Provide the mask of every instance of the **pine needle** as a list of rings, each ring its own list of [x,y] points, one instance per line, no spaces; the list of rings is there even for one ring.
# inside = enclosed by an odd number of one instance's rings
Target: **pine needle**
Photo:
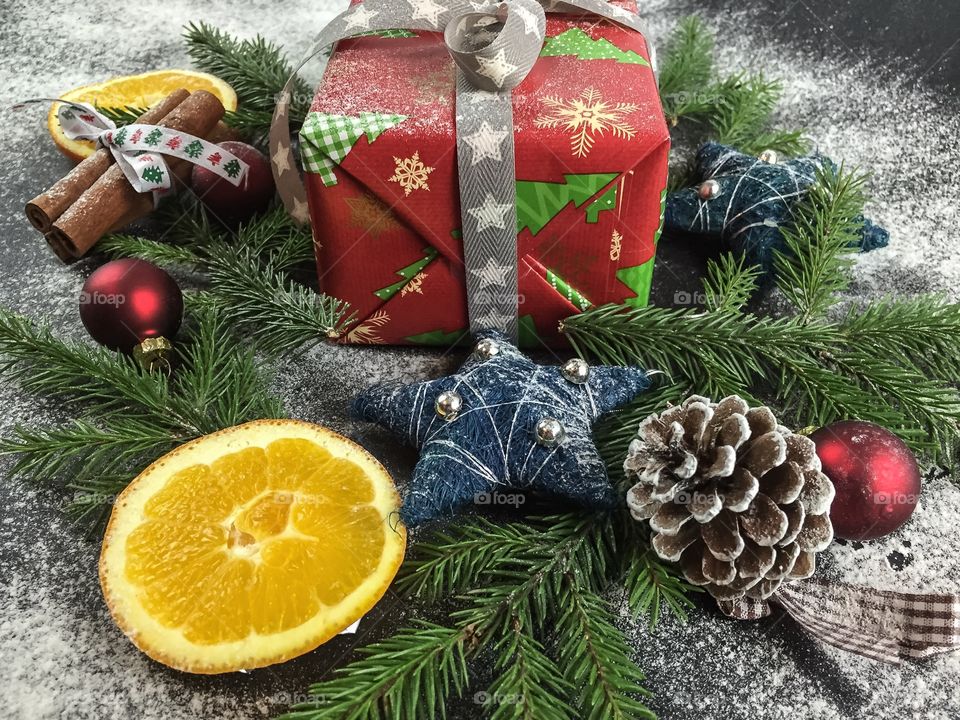
[[[264,136],[269,130],[270,120],[277,100],[293,69],[283,55],[279,47],[258,35],[251,39],[238,39],[208,24],[202,23],[185,25],[184,34],[188,54],[198,68],[217,76],[232,86],[238,97],[238,112],[229,114],[224,118],[227,123],[255,136]],[[312,91],[308,84],[298,77],[294,86],[290,108],[290,119],[298,126],[303,122],[312,99]]]
[[[775,260],[777,286],[795,307],[803,323],[820,316],[836,303],[837,295],[845,289],[849,282],[849,271],[853,262],[851,254],[858,240],[858,234],[863,222],[861,213],[865,200],[863,187],[867,176],[846,172],[842,167],[838,170],[828,168],[819,173],[816,181],[794,209],[792,223],[782,230],[786,250],[777,254]]]

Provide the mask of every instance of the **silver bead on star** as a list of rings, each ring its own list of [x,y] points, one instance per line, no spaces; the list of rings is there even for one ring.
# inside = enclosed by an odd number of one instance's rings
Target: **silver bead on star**
[[[564,378],[568,381],[575,384],[582,384],[586,383],[589,377],[590,368],[587,362],[580,358],[571,358],[564,363],[561,367],[561,372]]]
[[[555,447],[562,443],[566,435],[565,429],[558,419],[547,417],[540,420],[537,424],[535,430],[536,439],[539,444],[548,447]]]
[[[463,399],[456,391],[443,391],[437,398],[435,404],[435,408],[438,415],[446,421],[452,421],[456,419],[463,407]]]
[[[700,184],[698,188],[698,194],[701,200],[709,200],[718,196],[722,190],[719,182],[713,179],[709,179]]]
[[[775,164],[779,162],[779,156],[777,152],[771,149],[767,149],[760,153],[758,158],[761,162],[769,164]]]
[[[500,345],[494,340],[490,338],[483,338],[476,345],[474,351],[475,356],[481,360],[488,360],[496,356],[500,353]]]

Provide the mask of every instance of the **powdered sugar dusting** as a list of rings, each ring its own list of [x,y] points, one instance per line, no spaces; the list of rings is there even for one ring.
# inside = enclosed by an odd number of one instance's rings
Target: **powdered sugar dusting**
[[[98,544],[70,525],[59,510],[67,492],[35,490],[10,481],[0,486],[0,554],[5,569],[0,604],[0,705],[10,717],[259,718],[280,712],[349,649],[352,639],[337,639],[318,651],[279,667],[230,677],[191,677],[165,669],[139,653],[112,623],[100,595],[96,571]],[[953,178],[960,163],[960,117],[946,99],[912,86],[892,71],[879,76],[868,64],[841,64],[771,43],[746,11],[704,18],[718,30],[720,62],[730,69],[753,65],[785,81],[784,125],[804,125],[823,152],[873,171],[871,216],[891,231],[891,246],[859,258],[849,298],[939,290],[959,300],[960,260]],[[684,626],[665,618],[655,635],[622,616],[656,696],[651,702],[665,718],[944,718],[960,716],[960,653],[904,668],[879,665],[816,643],[788,620],[743,623],[721,618],[706,601]],[[201,11],[185,0],[153,5],[134,20],[130,14],[56,0],[39,5],[8,0],[0,33],[0,103],[4,107],[28,97],[45,96],[113,74],[189,65],[178,35],[182,22],[205,19],[230,32],[284,41],[292,58],[305,52],[314,33],[342,4],[323,0],[210,4]],[[6,142],[0,148],[0,247],[4,251],[0,301],[32,316],[48,318],[65,335],[83,337],[74,308],[83,269],[61,267],[22,216],[22,205],[70,168],[49,144],[44,128],[45,106],[33,106],[1,115]],[[275,385],[297,417],[325,423],[365,443],[402,482],[415,457],[381,432],[350,419],[347,405],[356,391],[376,380],[411,380],[448,371],[460,356],[373,347],[325,348],[308,351],[279,365]],[[823,570],[841,581],[902,590],[960,591],[960,490],[947,478],[928,480],[914,518],[894,536],[861,545],[836,545],[825,555]],[[57,409],[25,397],[9,384],[1,384],[2,428],[15,422],[40,423],[58,419]],[[659,0],[645,5],[654,40],[661,40],[687,9]],[[317,79],[320,63],[311,65],[307,76]]]

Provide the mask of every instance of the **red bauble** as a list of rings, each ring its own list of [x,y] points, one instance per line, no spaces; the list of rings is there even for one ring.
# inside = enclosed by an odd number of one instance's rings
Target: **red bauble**
[[[81,320],[92,337],[106,347],[128,353],[146,339],[163,337],[169,340],[176,334],[182,320],[183,300],[180,288],[170,275],[160,268],[148,262],[135,259],[121,259],[106,263],[91,274],[84,284],[79,303]]]
[[[269,160],[253,146],[237,141],[224,141],[220,146],[248,164],[249,168],[246,179],[238,186],[200,166],[194,166],[192,173],[192,189],[213,217],[230,227],[235,227],[267,209],[276,192]]]
[[[836,537],[852,540],[870,540],[889,534],[903,525],[913,513],[921,491],[920,471],[914,454],[902,440],[889,431],[873,423],[857,421],[844,421],[831,424],[811,434],[823,466],[823,471],[836,487],[836,496],[829,513]]]

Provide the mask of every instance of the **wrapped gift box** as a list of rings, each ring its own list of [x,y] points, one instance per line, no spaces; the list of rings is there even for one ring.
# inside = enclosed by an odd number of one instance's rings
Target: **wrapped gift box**
[[[358,319],[343,338],[350,343],[449,344],[464,335],[467,321],[455,136],[455,70],[439,33],[399,29],[343,40],[334,49],[301,134],[301,148],[322,290],[350,303]],[[513,93],[516,152],[520,342],[525,346],[558,345],[558,321],[590,307],[607,303],[646,305],[661,224],[667,174],[669,136],[659,101],[648,45],[642,35],[597,17],[547,14],[547,38],[535,67]]]

